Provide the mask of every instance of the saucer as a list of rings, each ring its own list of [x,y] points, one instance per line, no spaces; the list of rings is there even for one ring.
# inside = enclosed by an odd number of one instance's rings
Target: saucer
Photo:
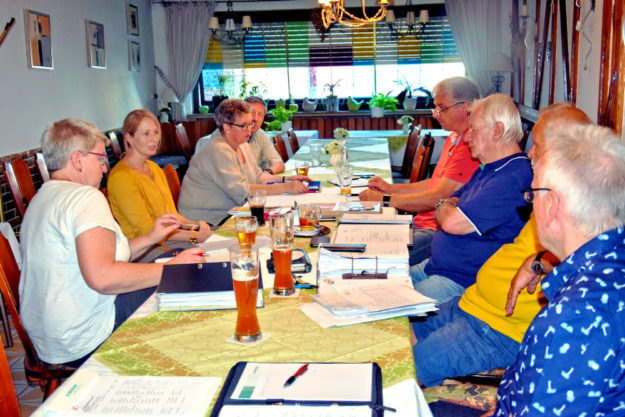
[[[313,230],[304,231],[299,228],[300,227],[295,227],[294,230],[294,235],[298,237],[303,237],[322,236],[327,234],[331,231],[330,230],[327,226],[319,225]]]

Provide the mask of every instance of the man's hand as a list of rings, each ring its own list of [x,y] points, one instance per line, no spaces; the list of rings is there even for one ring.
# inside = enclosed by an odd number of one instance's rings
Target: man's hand
[[[383,195],[383,193],[374,190],[369,189],[362,191],[359,195],[360,202],[361,201],[382,201]]]
[[[306,193],[308,190],[308,186],[302,182],[298,180],[295,180],[284,184],[286,188],[288,193],[298,194],[302,193]]]
[[[313,180],[307,176],[303,175],[291,175],[293,176],[288,176],[287,175],[286,180],[291,181],[297,181],[304,182],[302,181],[312,182]]]
[[[513,314],[518,296],[523,289],[527,288],[528,293],[533,294],[541,280],[541,276],[535,274],[531,267],[532,263],[536,256],[536,254],[532,254],[525,260],[518,270],[513,279],[508,293],[506,305],[506,316],[510,316]]]
[[[382,193],[391,193],[391,185],[387,182],[381,178],[377,176],[376,176],[372,178],[371,178],[368,183],[368,189],[376,191]]]

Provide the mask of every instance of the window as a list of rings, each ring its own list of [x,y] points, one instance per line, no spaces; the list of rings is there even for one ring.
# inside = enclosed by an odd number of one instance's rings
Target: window
[[[205,104],[221,92],[230,97],[238,97],[250,92],[251,87],[256,87],[255,92],[266,99],[309,98],[321,98],[329,95],[328,84],[335,84],[334,94],[340,97],[369,97],[378,92],[397,94],[403,89],[396,81],[406,79],[413,88],[424,87],[430,91],[440,79],[465,74],[464,66],[459,56],[446,16],[432,17],[421,37],[407,36],[400,38],[393,37],[384,21],[360,28],[351,28],[341,25],[335,25],[322,41],[311,22],[304,21],[256,23],[243,45],[225,45],[211,39],[199,87],[201,99]],[[225,84],[220,86],[218,77],[223,75],[227,77]],[[242,81],[246,83],[247,90],[242,92]]]

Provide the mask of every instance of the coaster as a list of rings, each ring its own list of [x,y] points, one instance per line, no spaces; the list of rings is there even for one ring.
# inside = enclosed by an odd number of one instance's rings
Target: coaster
[[[270,289],[269,294],[269,298],[295,298],[299,297],[299,289],[297,288],[295,288],[295,292],[293,294],[284,296],[282,295],[278,295],[273,292],[273,289]]]
[[[259,344],[263,342],[269,338],[271,334],[265,333],[263,332],[260,339],[256,341],[252,342],[241,342],[235,339],[234,336],[230,337],[225,340],[227,343],[231,343],[239,345],[248,346],[254,346]]]

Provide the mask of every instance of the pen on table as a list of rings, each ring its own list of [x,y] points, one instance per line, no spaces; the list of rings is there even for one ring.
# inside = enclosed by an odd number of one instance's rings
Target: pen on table
[[[283,386],[283,388],[287,388],[293,384],[296,380],[298,378],[307,372],[309,364],[307,363],[302,366],[291,376],[287,379]]]

